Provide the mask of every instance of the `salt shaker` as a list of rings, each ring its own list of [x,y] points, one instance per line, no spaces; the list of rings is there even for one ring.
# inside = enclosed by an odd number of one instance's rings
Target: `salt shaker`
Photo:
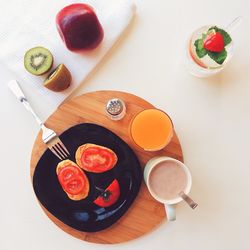
[[[125,116],[126,112],[126,108],[125,104],[122,100],[117,98],[113,98],[108,101],[106,105],[106,112],[109,118],[113,120],[120,120]]]

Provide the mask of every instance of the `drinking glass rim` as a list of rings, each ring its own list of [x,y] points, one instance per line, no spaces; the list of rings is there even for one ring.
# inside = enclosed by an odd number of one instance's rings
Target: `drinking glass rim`
[[[148,108],[141,110],[141,111],[134,115],[132,119],[131,119],[129,131],[130,131],[130,135],[134,143],[140,148],[146,151],[152,151],[150,152],[158,151],[164,148],[169,144],[172,139],[174,135],[174,125],[172,120],[170,116],[164,111],[158,108]],[[146,111],[150,111],[148,110],[155,110],[159,111],[168,117],[171,123],[172,131],[172,135],[171,135],[169,140],[164,146],[157,149],[146,149],[137,144],[137,143],[134,139],[132,135],[132,125],[136,117],[140,114]]]
[[[231,59],[233,55],[233,53],[230,57],[228,54],[226,61],[226,63],[222,63],[224,64],[217,67],[207,67],[209,68],[203,67],[197,63],[195,61],[192,57],[191,52],[190,54],[190,49],[192,45],[192,38],[197,31],[202,29],[203,28],[208,27],[212,27],[217,25],[204,25],[199,28],[198,28],[192,32],[187,42],[187,50],[186,48],[187,54],[188,60],[189,60],[193,63],[201,70],[205,72],[209,72],[214,73],[216,71],[220,71],[225,68],[225,67]],[[234,49],[234,43],[233,38],[231,42],[232,50]],[[228,32],[226,29],[226,28],[219,26],[220,27]],[[231,34],[230,35],[231,37]]]

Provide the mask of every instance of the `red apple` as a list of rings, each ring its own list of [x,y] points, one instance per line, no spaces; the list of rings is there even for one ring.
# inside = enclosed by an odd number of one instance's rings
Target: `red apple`
[[[78,52],[95,49],[100,43],[103,39],[104,34],[103,29],[92,7],[86,4],[76,3],[78,4],[72,4],[63,8],[64,9],[60,10],[56,17],[56,22],[58,31],[67,48],[72,51]]]

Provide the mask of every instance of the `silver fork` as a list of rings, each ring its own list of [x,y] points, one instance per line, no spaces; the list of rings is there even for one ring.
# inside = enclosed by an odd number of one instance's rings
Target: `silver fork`
[[[16,97],[34,117],[37,122],[42,130],[42,139],[43,141],[51,151],[54,155],[55,155],[61,160],[68,158],[70,154],[66,147],[54,131],[46,127],[44,124],[37,115],[32,108],[29,103],[16,80],[11,80],[8,84],[8,86],[13,93]]]

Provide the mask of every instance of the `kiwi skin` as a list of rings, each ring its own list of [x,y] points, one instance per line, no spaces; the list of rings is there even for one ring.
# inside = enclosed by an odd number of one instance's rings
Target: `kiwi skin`
[[[53,60],[53,56],[49,50],[41,46],[37,46],[37,47],[32,48],[27,51],[26,52],[24,56],[24,66],[27,71],[32,74],[38,76],[46,74],[52,68],[54,59]],[[45,65],[42,66],[43,68],[39,70],[32,68],[31,64],[32,64],[31,60],[32,60],[31,58],[38,54],[42,54],[46,56],[47,58],[46,63],[47,63],[46,67]]]
[[[64,64],[59,64],[48,76],[45,80],[44,82],[44,86],[49,89],[55,92],[60,92],[68,88],[69,87],[72,80],[71,74],[67,68]]]

